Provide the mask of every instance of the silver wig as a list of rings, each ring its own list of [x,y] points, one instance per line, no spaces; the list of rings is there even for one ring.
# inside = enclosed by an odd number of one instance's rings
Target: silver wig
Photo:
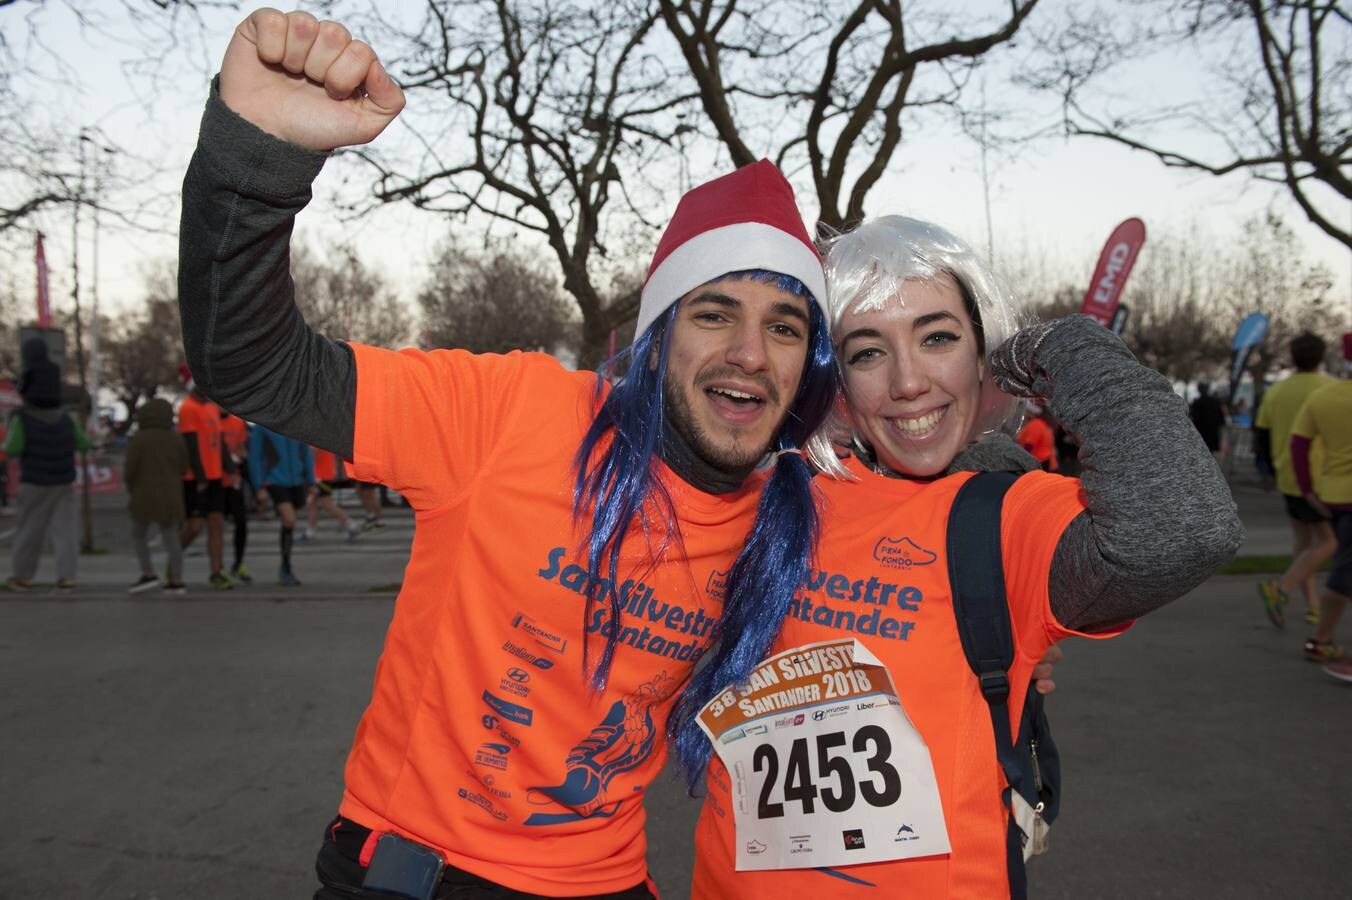
[[[952,233],[935,224],[903,216],[885,216],[865,222],[852,231],[830,238],[826,257],[827,299],[826,310],[832,333],[837,335],[841,318],[847,311],[866,312],[884,309],[890,304],[905,303],[900,292],[905,281],[915,279],[926,281],[946,272],[958,283],[987,357],[995,348],[1032,319],[1024,307],[973,249]],[[842,398],[839,405],[806,444],[811,461],[822,471],[836,477],[849,478],[832,446],[851,443],[855,436]],[[998,389],[988,374],[982,387],[979,416],[969,440],[975,441],[985,434],[997,431],[1015,433],[1022,419],[1021,403]]]

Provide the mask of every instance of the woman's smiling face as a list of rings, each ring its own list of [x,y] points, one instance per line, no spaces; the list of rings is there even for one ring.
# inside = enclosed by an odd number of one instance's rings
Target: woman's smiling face
[[[972,437],[978,419],[985,364],[976,332],[957,282],[945,272],[930,280],[905,280],[900,291],[879,310],[844,312],[836,330],[850,416],[856,432],[874,448],[878,462],[897,473],[924,478],[943,473]]]

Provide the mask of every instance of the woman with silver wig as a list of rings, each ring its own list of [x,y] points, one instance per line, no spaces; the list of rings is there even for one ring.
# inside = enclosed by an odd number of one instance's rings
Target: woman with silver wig
[[[1139,364],[1118,337],[1084,315],[1035,324],[969,246],[938,225],[894,215],[866,223],[830,242],[827,264],[828,315],[845,394],[830,429],[817,432],[810,445],[815,464],[830,477],[816,477],[823,515],[817,558],[772,648],[791,675],[822,655],[825,641],[885,666],[904,715],[885,713],[891,702],[841,703],[828,692],[814,708],[814,697],[720,734],[696,841],[693,897],[781,900],[892,896],[931,898],[1024,896],[1022,858],[1037,842],[1039,806],[1020,808],[997,756],[993,724],[1006,715],[1018,724],[1036,663],[1064,637],[1115,637],[1140,616],[1180,597],[1231,558],[1243,536],[1227,485],[1166,378]],[[1008,700],[990,707],[965,656],[954,611],[950,545],[959,571],[991,571],[993,557],[1001,560],[1014,657],[1006,672]],[[949,541],[949,513],[973,469],[1011,468],[1022,470],[998,501],[998,553],[972,553]],[[1043,472],[1010,440],[1023,398],[1037,398],[1080,444],[1081,479]],[[889,827],[870,833],[841,809],[870,805]],[[749,718],[762,708],[729,692],[715,716],[744,705]],[[757,697],[755,683],[741,686],[742,697]]]
[[[903,216],[884,216],[831,239],[827,259],[828,295],[827,314],[836,335],[845,314],[884,310],[891,304],[905,304],[902,288],[910,280],[930,282],[947,275],[961,293],[963,306],[973,325],[982,371],[980,400],[964,435],[968,443],[992,434],[1014,435],[1020,423],[1022,407],[1018,399],[1002,392],[990,376],[985,357],[1031,319],[1025,307],[967,243],[937,224]],[[838,457],[836,445],[851,445],[853,450],[871,457],[871,451],[859,445],[859,436],[852,433],[843,397],[839,406],[809,443],[809,456],[820,470],[837,477],[850,477]],[[1004,455],[1016,453],[1011,441],[987,447],[987,459],[994,451]]]

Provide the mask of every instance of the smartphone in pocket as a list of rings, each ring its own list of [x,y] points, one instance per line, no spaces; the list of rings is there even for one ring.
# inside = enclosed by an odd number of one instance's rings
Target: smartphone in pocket
[[[435,898],[446,861],[437,851],[392,833],[380,835],[362,883],[363,890],[405,900],[431,900]]]

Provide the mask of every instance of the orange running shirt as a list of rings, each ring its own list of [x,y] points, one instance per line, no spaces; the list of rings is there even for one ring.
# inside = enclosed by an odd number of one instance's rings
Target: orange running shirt
[[[190,394],[181,402],[178,413],[178,430],[180,434],[196,433],[198,450],[207,480],[218,480],[222,478],[222,446],[221,409],[209,401],[200,401]],[[183,480],[195,480],[195,475],[190,465]]]
[[[460,351],[390,352],[354,344],[358,383],[352,477],[385,483],[409,500],[417,515],[412,551],[376,675],[372,698],[360,722],[346,768],[341,814],[379,832],[390,830],[442,851],[450,864],[518,890],[564,897],[614,892],[646,879],[643,795],[665,761],[663,730],[671,703],[706,647],[719,607],[705,592],[729,569],[755,515],[756,487],[718,497],[698,492],[658,465],[679,516],[683,542],[667,546],[654,567],[641,531],[627,542],[620,569],[623,612],[616,655],[606,690],[591,692],[583,673],[584,646],[594,661],[611,629],[608,608],[586,614],[587,578],[576,551],[582,531],[572,525],[573,455],[592,419],[597,400],[595,374],[565,372],[553,358],[537,354],[475,355]]]
[[[337,480],[338,465],[336,455],[332,452],[313,447],[311,449],[314,467],[314,477],[317,482],[332,482]]]
[[[1017,441],[1021,447],[1034,457],[1048,471],[1056,471],[1057,464],[1054,433],[1050,424],[1039,416],[1028,420],[1018,434]]]
[[[247,459],[248,425],[240,418],[221,410],[220,417],[223,451],[231,457],[232,461],[230,468],[223,465],[222,484],[227,487],[239,487],[241,480],[239,468]]]
[[[799,595],[771,654],[812,642],[857,637],[888,667],[906,713],[929,748],[951,847],[950,854],[824,870],[735,871],[734,816],[727,770],[715,756],[707,775],[708,794],[696,829],[696,858],[692,896],[701,900],[820,900],[895,897],[922,900],[1008,897],[1005,851],[1004,777],[997,761],[989,711],[962,649],[953,612],[945,552],[947,518],[955,493],[971,474],[954,475],[928,484],[879,476],[853,458],[845,463],[859,483],[819,479],[824,498],[823,529],[817,559],[805,592]],[[1057,540],[1070,521],[1084,509],[1077,480],[1034,471],[1019,478],[1006,495],[1002,519],[1002,550],[1015,647],[1009,702],[1012,727],[1016,727],[1033,667],[1053,643],[1071,634],[1051,614],[1048,597],[1049,568]]]

